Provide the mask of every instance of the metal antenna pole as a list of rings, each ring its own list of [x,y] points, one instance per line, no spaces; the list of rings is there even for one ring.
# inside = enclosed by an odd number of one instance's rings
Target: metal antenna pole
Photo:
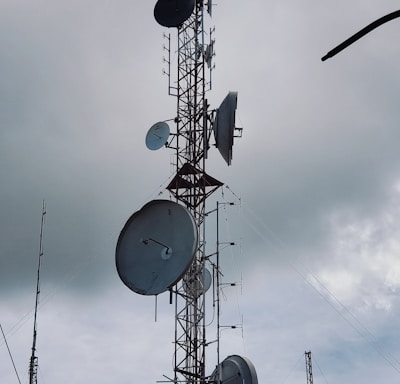
[[[222,373],[221,374],[222,367],[220,364],[220,311],[221,307],[220,298],[220,288],[221,290],[220,283],[220,253],[219,230],[219,203],[217,200],[217,207],[216,214],[217,218],[216,229],[217,242],[216,259],[216,278],[217,300],[217,366],[219,370],[218,375],[218,380],[221,381]]]
[[[37,328],[37,311],[39,302],[40,288],[40,273],[41,259],[43,255],[43,233],[44,223],[46,211],[45,201],[43,199],[42,209],[41,224],[40,231],[39,252],[37,273],[36,296],[35,301],[34,324],[33,331],[33,335],[32,352],[30,360],[29,369],[29,384],[37,384],[37,376],[38,358],[36,355],[36,350]]]
[[[311,355],[311,351],[307,351],[309,352],[305,352],[306,371],[307,380],[307,384],[313,384],[313,380],[312,365]]]

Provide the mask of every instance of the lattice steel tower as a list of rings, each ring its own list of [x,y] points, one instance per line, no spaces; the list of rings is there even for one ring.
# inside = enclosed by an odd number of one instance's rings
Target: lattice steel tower
[[[40,232],[39,251],[37,273],[36,289],[35,300],[34,321],[33,332],[33,338],[31,351],[31,355],[29,363],[29,384],[36,384],[37,382],[38,356],[37,358],[36,353],[37,329],[37,315],[40,293],[40,276],[41,260],[43,256],[43,234],[44,224],[46,212],[46,206],[43,200],[42,209]]]
[[[312,366],[311,351],[307,351],[309,352],[305,352],[306,371],[307,380],[307,384],[313,384],[313,379]]]
[[[206,78],[206,53],[211,52],[212,42],[206,45],[204,27],[204,8],[203,1],[197,1],[193,14],[178,29],[178,78],[176,91],[177,103],[177,115],[176,119],[177,133],[171,146],[176,148],[176,174],[167,188],[177,200],[181,201],[193,215],[200,231],[204,232],[205,199],[223,183],[207,175],[205,169],[205,161],[209,143],[211,117],[208,108],[206,94],[208,86]],[[175,358],[175,382],[180,381],[179,375],[183,376],[184,382],[193,383],[204,383],[206,375],[205,368],[205,346],[206,342],[205,313],[205,296],[190,291],[186,293],[182,286],[175,291],[177,304],[176,323]],[[198,276],[203,274],[206,258],[204,241],[201,241],[192,264],[188,272],[187,280],[202,281]]]
[[[198,1],[191,17],[178,28],[178,54],[177,113],[176,124],[177,128],[176,143],[176,175],[167,188],[177,199],[186,205],[193,215],[200,231],[204,231],[205,202],[207,197],[223,183],[207,175],[205,171],[205,161],[208,148],[210,130],[209,125],[210,118],[206,97],[206,52],[208,52],[204,39],[204,10],[203,1]],[[185,382],[192,383],[204,383],[206,375],[205,370],[205,310],[204,295],[198,295],[194,292],[185,292],[182,288],[176,291],[177,312],[176,317],[175,362],[175,382],[179,381],[179,374],[184,377]],[[204,272],[206,256],[204,242],[199,244],[198,250],[188,273],[188,279],[202,280],[195,276]],[[183,297],[183,305],[179,307]]]

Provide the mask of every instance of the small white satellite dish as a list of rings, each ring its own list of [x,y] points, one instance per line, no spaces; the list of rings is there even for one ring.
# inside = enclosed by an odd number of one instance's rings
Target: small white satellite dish
[[[154,11],[154,16],[157,22],[161,25],[167,27],[178,27],[184,23],[190,17],[194,10],[195,4],[195,0],[158,0],[155,6]]]
[[[213,128],[216,145],[220,153],[228,165],[231,165],[232,157],[232,150],[234,138],[235,122],[235,113],[237,106],[237,97],[238,93],[231,91],[225,98],[218,109],[213,123]]]
[[[164,146],[167,143],[170,132],[169,125],[165,122],[157,122],[147,132],[145,140],[147,148],[151,150],[157,150]]]
[[[192,215],[183,205],[167,200],[152,200],[131,216],[120,233],[116,248],[116,267],[119,275],[124,284],[134,292],[145,295],[156,295],[169,289],[181,279],[190,266],[198,246],[198,230]]]
[[[211,376],[211,382],[214,382],[224,384],[258,384],[257,374],[254,366],[248,358],[242,357],[238,355],[231,355],[226,358],[223,362],[218,365]]]
[[[186,293],[192,297],[196,297],[196,298],[200,296],[204,293],[208,291],[211,286],[212,281],[212,277],[210,271],[206,268],[204,268],[204,272],[199,270],[192,271],[192,273],[188,272],[183,279],[183,287]]]

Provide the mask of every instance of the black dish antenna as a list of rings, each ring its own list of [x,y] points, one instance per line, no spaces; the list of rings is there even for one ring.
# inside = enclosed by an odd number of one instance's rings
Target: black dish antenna
[[[190,17],[194,10],[195,4],[195,0],[158,0],[155,6],[154,11],[154,16],[156,20],[161,26],[168,27],[179,27]]]

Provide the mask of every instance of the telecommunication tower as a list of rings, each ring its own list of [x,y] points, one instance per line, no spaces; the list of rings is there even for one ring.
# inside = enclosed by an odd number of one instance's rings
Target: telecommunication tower
[[[206,292],[210,288],[212,279],[218,280],[216,290],[220,289],[218,278],[221,274],[219,263],[210,261],[215,254],[206,254],[206,199],[224,184],[206,172],[206,160],[213,133],[216,146],[227,165],[231,165],[234,137],[241,137],[241,129],[235,127],[235,115],[237,104],[237,92],[229,92],[218,109],[211,110],[205,95],[211,90],[211,76],[214,52],[213,28],[206,28],[206,22],[212,19],[212,0],[158,0],[154,9],[154,17],[161,26],[175,30],[177,37],[177,62],[176,79],[172,75],[170,58],[171,48],[171,35],[165,35],[168,41],[168,59],[169,95],[176,98],[177,106],[174,120],[176,131],[172,133],[166,121],[157,122],[148,130],[145,141],[148,149],[155,150],[166,147],[175,151],[174,169],[175,174],[167,187],[172,200],[152,200],[129,218],[121,232],[116,247],[116,268],[123,283],[134,292],[144,295],[157,295],[163,292],[170,292],[170,301],[175,303],[175,345],[173,378],[164,375],[169,382],[199,384],[212,383],[257,384],[257,376],[253,365],[247,358],[236,355],[229,356],[219,364],[208,373],[206,363],[206,351],[209,344],[206,334]],[[215,301],[219,312],[219,300]],[[219,323],[217,339],[219,343]],[[207,269],[211,266],[213,274]]]
[[[305,352],[306,371],[307,380],[307,384],[313,384],[313,379],[312,366],[311,351]]]
[[[41,261],[43,254],[43,231],[46,212],[46,206],[43,200],[42,209],[41,222],[40,231],[39,252],[37,272],[36,290],[35,299],[34,321],[33,334],[33,339],[31,351],[31,355],[29,365],[29,384],[37,384],[37,378],[38,358],[36,355],[37,326],[37,313],[39,301],[40,291],[40,273]]]

